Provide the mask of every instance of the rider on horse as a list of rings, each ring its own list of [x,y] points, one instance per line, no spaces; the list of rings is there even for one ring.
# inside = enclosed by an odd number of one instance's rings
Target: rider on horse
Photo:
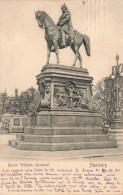
[[[72,24],[71,19],[71,14],[68,9],[66,5],[64,5],[66,4],[62,5],[61,10],[62,8],[62,13],[61,17],[60,17],[58,22],[57,24],[58,28],[61,32],[62,40],[62,45],[60,46],[65,47],[66,47],[66,39],[65,34],[68,34],[69,39],[70,37],[71,43],[71,44],[74,43],[74,33]]]

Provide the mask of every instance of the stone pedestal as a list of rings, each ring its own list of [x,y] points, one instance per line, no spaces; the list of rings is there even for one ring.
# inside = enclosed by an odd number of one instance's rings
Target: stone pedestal
[[[8,143],[13,147],[18,149],[33,150],[46,150],[50,151],[69,150],[97,149],[104,148],[117,147],[116,141],[111,138],[108,134],[102,134],[102,130],[101,125],[102,122],[101,117],[97,112],[97,106],[92,102],[91,97],[91,90],[92,82],[93,78],[89,76],[88,71],[84,69],[60,65],[48,65],[43,67],[41,73],[37,77],[37,83],[39,87],[39,92],[36,97],[31,107],[32,116],[28,116],[28,125],[24,129],[24,134],[18,135],[16,140],[12,140]]]
[[[118,129],[114,128],[116,129],[110,129],[109,132],[113,137],[114,135],[114,139],[118,140],[117,141],[118,147],[123,149],[123,129]]]

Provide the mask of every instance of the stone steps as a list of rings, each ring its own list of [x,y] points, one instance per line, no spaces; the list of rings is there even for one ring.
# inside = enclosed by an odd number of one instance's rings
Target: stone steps
[[[0,134],[9,134],[9,130],[0,130]]]
[[[23,131],[23,127],[12,127],[11,132],[12,133],[22,133]]]
[[[123,133],[121,134],[119,133],[115,135],[116,140],[120,140],[118,141],[122,140],[123,142]]]
[[[80,136],[76,135],[55,135],[51,136],[47,135],[39,135],[23,134],[19,134],[21,135],[17,135],[16,138],[18,140],[26,142],[44,143],[66,143],[64,142],[68,143],[81,142],[97,142],[106,141],[110,141],[110,136],[108,135],[78,135]],[[114,140],[115,142],[115,139]]]
[[[61,128],[56,127],[52,128],[53,127],[26,127],[24,133],[22,134],[16,135],[16,140],[11,140],[9,141],[9,145],[15,148],[20,150],[49,151],[63,151],[76,150],[97,149],[111,148],[115,148],[117,147],[117,143],[115,137],[115,136],[108,134],[102,134],[102,129],[98,127],[94,128],[88,127],[75,127],[71,128],[67,127],[59,127]]]
[[[42,151],[60,151],[77,150],[93,149],[97,149],[112,148],[116,148],[117,146],[117,145],[116,141],[110,141],[94,142],[82,142],[66,143],[41,143],[29,142],[25,142],[18,140],[10,140],[9,143],[9,145],[17,149],[21,150],[25,150]]]
[[[123,129],[110,129],[109,132],[113,134],[121,134],[119,135],[123,134]]]
[[[110,134],[114,137],[114,140],[115,138],[119,147],[123,147],[123,129],[111,129],[109,130]]]
[[[97,134],[102,134],[102,128],[98,127],[72,127],[74,128],[70,127],[45,127],[47,126],[41,127],[34,126],[32,127],[28,127],[28,126],[24,128],[24,134],[28,134],[41,135],[82,135]]]

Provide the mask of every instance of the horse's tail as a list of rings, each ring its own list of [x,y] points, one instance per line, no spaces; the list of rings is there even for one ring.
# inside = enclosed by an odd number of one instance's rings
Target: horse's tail
[[[88,36],[87,35],[83,35],[83,41],[86,51],[87,55],[90,56],[90,40]]]

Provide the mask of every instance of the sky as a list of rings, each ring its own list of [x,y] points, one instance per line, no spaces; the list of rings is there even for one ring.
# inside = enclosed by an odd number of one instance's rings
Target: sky
[[[29,0],[1,0],[0,3],[0,92],[6,90],[9,95],[13,95],[15,88],[18,88],[19,92],[20,93],[32,86],[37,88],[36,79],[36,75],[40,73],[42,68],[46,64],[47,52],[47,47],[44,35],[44,30],[38,27],[38,23],[35,17],[35,11],[46,11],[56,24],[61,14],[61,7],[65,2],[71,14],[73,27],[80,32],[89,36],[90,37],[91,51],[91,55],[89,58],[86,53],[83,44],[80,49],[83,60],[83,67],[88,69],[89,75],[94,78],[93,84],[95,85],[101,79],[110,75],[111,73],[112,66],[116,65],[116,55],[119,54],[119,63],[123,63],[123,0],[69,0],[65,1],[59,0],[51,1],[35,0],[37,1]],[[74,58],[74,54],[70,48],[60,50],[60,64],[69,66],[72,65]],[[51,54],[50,63],[56,63],[56,58],[55,54]],[[77,67],[79,67],[79,63],[77,63]]]

